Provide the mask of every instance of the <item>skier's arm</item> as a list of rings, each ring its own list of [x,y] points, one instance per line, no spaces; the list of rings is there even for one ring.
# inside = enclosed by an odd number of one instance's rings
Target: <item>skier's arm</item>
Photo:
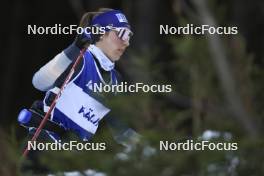
[[[78,55],[80,51],[80,50],[74,43],[71,45],[66,49],[57,55],[50,61],[42,67],[34,74],[32,82],[35,88],[42,91],[46,91],[51,88],[52,88],[54,84],[57,79],[67,68]]]
[[[90,36],[86,34],[81,34],[76,36],[75,41],[67,48],[63,51],[57,55],[50,61],[34,74],[32,82],[35,88],[42,91],[46,91],[53,87],[53,86],[55,82],[59,77],[67,68],[77,57],[79,54],[81,49],[88,46],[92,41]]]

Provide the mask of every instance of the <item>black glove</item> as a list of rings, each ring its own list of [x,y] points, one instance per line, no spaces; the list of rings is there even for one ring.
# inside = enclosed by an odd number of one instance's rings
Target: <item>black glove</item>
[[[81,34],[77,34],[73,43],[64,50],[64,52],[69,59],[73,61],[77,58],[80,53],[80,50],[84,49],[82,48],[86,48],[93,42],[92,35],[93,34],[87,32],[87,34],[84,29],[84,32]]]
[[[81,34],[77,34],[77,35],[74,42],[77,47],[81,50],[81,49],[86,48],[93,42],[92,37],[92,35],[90,31],[89,32],[87,28],[86,28],[87,30],[83,30],[83,33]]]

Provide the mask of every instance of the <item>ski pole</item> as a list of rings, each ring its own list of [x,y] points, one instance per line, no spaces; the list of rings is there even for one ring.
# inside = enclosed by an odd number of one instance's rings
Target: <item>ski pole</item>
[[[57,99],[59,98],[61,93],[66,85],[70,80],[75,71],[77,65],[78,65],[86,50],[86,48],[83,48],[80,52],[70,71],[65,80],[58,93],[54,99],[48,111],[45,115],[43,119],[38,127],[31,140],[29,141],[31,142],[35,141],[38,137],[40,133],[47,121],[56,104]],[[29,152],[30,148],[30,144],[29,146],[28,144],[23,153],[23,157],[26,157]]]

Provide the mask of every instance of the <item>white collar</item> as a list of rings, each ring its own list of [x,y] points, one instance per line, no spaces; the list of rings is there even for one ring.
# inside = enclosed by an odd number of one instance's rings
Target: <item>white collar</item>
[[[115,64],[115,63],[110,60],[102,51],[102,50],[94,45],[90,45],[88,48],[88,49],[95,57],[99,62],[101,67],[102,68],[106,71],[110,71],[114,68]]]

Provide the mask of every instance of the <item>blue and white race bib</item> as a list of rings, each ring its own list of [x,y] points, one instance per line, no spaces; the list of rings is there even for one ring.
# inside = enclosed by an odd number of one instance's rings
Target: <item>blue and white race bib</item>
[[[56,107],[59,111],[60,111],[72,121],[85,130],[90,132],[95,135],[96,129],[97,131],[99,121],[111,110],[109,109],[95,99],[90,96],[86,93],[79,87],[73,83],[72,83],[68,85],[67,85],[61,95],[57,102]]]

